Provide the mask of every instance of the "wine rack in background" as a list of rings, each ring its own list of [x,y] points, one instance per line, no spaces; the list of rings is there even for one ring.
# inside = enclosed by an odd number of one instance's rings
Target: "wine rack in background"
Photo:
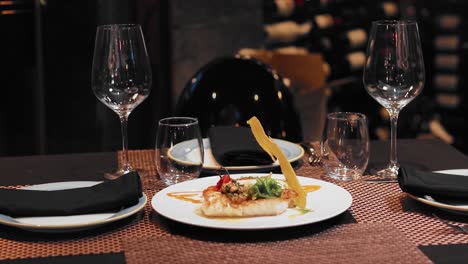
[[[467,154],[468,150],[468,135],[466,135],[466,126],[464,120],[464,116],[466,113],[466,99],[465,86],[468,79],[466,63],[465,65],[467,48],[466,29],[468,16],[464,11],[468,6],[468,2],[461,0],[434,1],[426,2],[419,0],[414,3],[414,9],[419,16],[420,20],[426,31],[426,41],[428,45],[426,53],[427,57],[426,63],[429,67],[430,74],[427,79],[426,86],[432,93],[434,101],[436,117],[453,136],[453,145],[460,149]]]
[[[295,47],[305,49],[310,52],[322,54],[325,62],[324,68],[327,73],[328,91],[328,111],[353,111],[365,113],[368,117],[371,137],[375,139],[389,139],[389,122],[387,112],[365,92],[362,81],[362,72],[371,22],[376,20],[393,19],[409,19],[418,21],[426,66],[426,84],[422,94],[404,108],[399,119],[398,138],[410,138],[439,137],[468,154],[468,140],[463,122],[465,94],[462,88],[465,82],[463,74],[466,68],[463,64],[465,53],[462,29],[468,17],[463,17],[462,12],[468,4],[463,1],[385,0],[264,0],[264,20],[266,36],[265,45],[266,49],[280,49],[286,47]]]
[[[463,12],[468,6],[468,2],[461,0],[431,1],[417,0],[407,0],[400,3],[402,17],[418,21],[423,48],[426,70],[426,80],[423,99],[414,104],[411,114],[416,113],[415,118],[424,120],[419,127],[434,133],[466,154],[468,154],[468,135],[466,135],[466,126],[464,122],[466,94],[463,87],[468,77],[464,63],[466,56],[466,40],[463,28],[468,18]]]

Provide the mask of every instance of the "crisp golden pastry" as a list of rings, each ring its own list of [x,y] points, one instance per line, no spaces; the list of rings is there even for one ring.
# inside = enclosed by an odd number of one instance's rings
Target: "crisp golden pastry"
[[[300,184],[295,172],[285,155],[279,147],[266,135],[264,130],[259,120],[254,116],[246,122],[251,126],[252,133],[260,146],[273,158],[278,159],[280,166],[282,172],[287,182],[293,190],[297,193],[297,197],[295,198],[295,202],[298,207],[303,209],[306,207],[307,199],[307,195],[306,193]]]

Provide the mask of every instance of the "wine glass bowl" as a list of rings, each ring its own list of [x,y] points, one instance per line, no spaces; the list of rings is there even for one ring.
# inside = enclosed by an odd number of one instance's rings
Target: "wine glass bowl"
[[[106,178],[116,178],[129,171],[133,170],[128,161],[127,121],[130,114],[137,106],[147,98],[150,92],[152,80],[151,69],[142,31],[140,25],[132,24],[114,24],[112,25],[103,25],[97,27],[92,70],[92,89],[96,97],[119,116],[121,122],[122,136],[122,146],[123,162],[121,167],[118,171],[106,174]]]
[[[423,58],[417,23],[412,21],[404,21],[391,20],[387,21],[377,21],[373,22],[367,49],[366,62],[364,69],[363,78],[364,85],[368,93],[372,97],[388,111],[391,123],[391,143],[390,164],[384,169],[379,171],[377,176],[381,176],[385,178],[395,179],[398,173],[399,166],[397,158],[396,136],[398,117],[401,110],[417,96],[421,93],[425,80],[425,74]]]

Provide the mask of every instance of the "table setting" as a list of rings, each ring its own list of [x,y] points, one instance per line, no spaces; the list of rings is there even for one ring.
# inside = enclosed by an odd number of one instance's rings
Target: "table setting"
[[[97,181],[81,181],[61,182],[33,185],[15,189],[0,189],[0,194],[3,198],[0,207],[0,223],[26,230],[38,232],[74,232],[96,227],[128,217],[142,210],[147,201],[146,195],[142,193],[139,175],[135,172],[131,172],[114,181],[101,182]]]
[[[168,219],[156,213],[150,203],[146,203],[142,212],[121,222],[117,222],[79,233],[70,233],[55,234],[24,231],[4,226],[0,228],[1,260],[24,258],[45,258],[52,262],[58,256],[69,256],[70,260],[82,254],[94,256],[97,262],[102,258],[114,259],[118,255],[116,263],[125,263],[126,254],[136,254],[149,244],[141,243],[142,248],[136,248],[139,243],[130,243],[136,240],[164,243],[166,238],[177,241],[191,239],[196,243],[207,241],[222,241],[229,245],[241,243],[277,240],[286,241],[293,239],[308,238],[312,235],[341,226],[358,225],[380,232],[382,225],[393,231],[399,231],[398,239],[402,238],[429,255],[433,261],[447,257],[449,251],[459,257],[458,262],[462,262],[466,235],[450,228],[432,216],[434,212],[443,219],[463,222],[465,217],[449,213],[413,200],[400,190],[397,183],[373,184],[362,181],[336,181],[328,176],[321,166],[308,166],[306,154],[301,159],[302,166],[296,170],[297,175],[329,181],[346,190],[351,194],[353,200],[350,208],[342,214],[318,223],[295,227],[263,230],[231,230],[197,227]],[[468,160],[466,157],[441,141],[423,140],[399,140],[401,146],[400,155],[402,162],[410,161],[433,170],[439,170],[449,168],[463,168]],[[149,172],[141,178],[142,186],[147,197],[152,197],[167,186],[160,180],[153,178],[157,171],[154,159],[154,150],[130,150],[127,155],[133,167]],[[383,142],[371,142],[371,149],[374,153],[369,161],[379,163],[387,159],[388,145]],[[76,164],[76,159],[82,160],[91,166],[102,166],[94,156],[71,155],[61,159],[61,167]],[[24,166],[33,168],[37,166],[33,159],[26,158],[18,161]],[[110,162],[116,157],[114,153],[108,153],[108,167],[118,164]],[[54,182],[64,178],[63,174],[57,175],[52,174],[50,179]],[[437,159],[432,155],[435,150],[444,158]],[[119,151],[117,158],[121,165],[123,155]],[[0,160],[2,164],[10,161]],[[93,178],[103,177],[96,174]],[[50,161],[55,162],[54,156]],[[23,182],[29,181],[26,177]]]
[[[468,222],[468,157],[439,140],[398,139],[398,157],[396,129],[399,111],[420,93],[424,82],[424,67],[416,22],[380,21],[372,24],[364,82],[367,92],[388,110],[392,121],[390,142],[369,140],[367,118],[363,113],[343,112],[328,113],[323,135],[320,140],[311,142],[295,142],[268,136],[268,126],[253,116],[246,120],[245,126],[212,126],[205,137],[201,133],[199,119],[188,116],[172,116],[158,120],[154,149],[128,150],[127,127],[128,115],[150,94],[151,74],[140,25],[107,25],[98,27],[92,71],[92,90],[98,99],[119,115],[122,132],[122,151],[94,155],[72,154],[60,156],[0,158],[0,164],[11,177],[0,182],[0,264],[13,260],[19,263],[64,263],[60,261],[100,263],[225,262],[257,263],[287,261],[294,263],[313,261],[320,263],[361,262],[461,263],[468,258],[468,232],[463,228]]]

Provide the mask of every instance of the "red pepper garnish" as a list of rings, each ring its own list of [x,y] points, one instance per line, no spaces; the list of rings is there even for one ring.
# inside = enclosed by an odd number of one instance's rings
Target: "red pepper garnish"
[[[222,185],[231,181],[231,179],[229,175],[223,175],[217,183],[216,185],[216,189],[217,191],[221,190]]]

